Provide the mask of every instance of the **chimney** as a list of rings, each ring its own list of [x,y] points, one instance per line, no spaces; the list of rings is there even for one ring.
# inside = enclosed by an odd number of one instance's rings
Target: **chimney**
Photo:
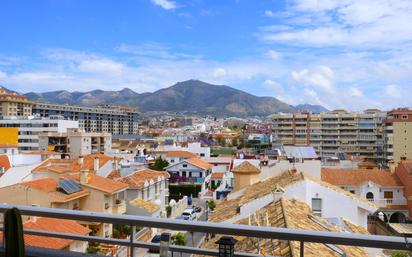
[[[99,169],[99,158],[97,157],[96,156],[93,160],[93,167],[95,172],[97,172]]]
[[[84,158],[81,154],[78,158],[78,163],[81,167],[83,164]]]
[[[84,170],[83,170],[81,171],[80,172],[80,184],[83,185],[88,183],[88,172]]]
[[[397,163],[392,160],[388,161],[388,166],[391,173],[392,174],[394,174],[396,170],[397,166]]]
[[[297,169],[293,166],[294,167],[290,168],[289,172],[291,176],[295,176],[297,172]]]

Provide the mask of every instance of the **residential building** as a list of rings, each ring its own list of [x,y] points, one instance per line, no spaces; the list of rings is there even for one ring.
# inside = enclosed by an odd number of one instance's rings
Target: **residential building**
[[[159,146],[156,150],[161,151],[183,151],[192,153],[199,157],[204,158],[202,157],[209,158],[210,156],[210,147],[206,146],[204,146],[199,142],[189,142],[186,147],[182,146],[176,146],[175,144],[169,145],[163,145]]]
[[[56,132],[61,133],[65,132],[70,128],[78,129],[80,124],[76,121],[70,120],[65,120],[61,117],[57,116],[53,116],[46,118],[42,118],[35,116],[30,116],[26,117],[3,117],[3,119],[0,119],[0,128],[17,128],[18,132],[17,139],[18,137],[18,149],[21,151],[39,151],[39,134],[43,133],[52,132]]]
[[[200,158],[204,161],[209,163],[213,165],[212,170],[213,173],[217,172],[222,173],[226,172],[230,172],[230,169],[233,158],[231,157],[208,157],[210,158],[205,157],[204,158]]]
[[[51,132],[43,133],[39,135],[39,151],[55,151],[68,156],[72,158],[77,158],[82,155],[88,155],[94,153],[107,153],[111,152],[111,134],[102,132],[99,133],[95,132],[85,132],[79,129],[67,129],[67,132]]]
[[[260,176],[261,170],[253,165],[249,162],[245,161],[240,164],[232,169],[233,176],[234,182],[233,190],[236,191],[240,190],[246,187],[256,183],[260,181]]]
[[[32,115],[32,110],[33,102],[29,101],[26,96],[15,94],[17,93],[11,93],[7,92],[4,88],[0,86],[0,116],[28,116]]]
[[[82,236],[87,235],[91,232],[87,227],[83,226],[75,221],[71,220],[63,219],[47,218],[43,217],[39,218],[35,217],[30,217],[27,221],[23,223],[23,228],[26,230],[39,230],[46,231],[52,233],[59,233],[72,234]],[[53,238],[42,236],[33,235],[25,234],[24,239],[25,246],[45,248],[59,250],[64,250],[68,251],[86,253],[87,251],[88,243],[84,241],[78,241],[70,239],[65,239]],[[0,233],[0,239],[1,241],[4,234]]]
[[[374,203],[380,207],[379,210],[383,213],[385,222],[398,223],[404,223],[409,216],[409,213],[407,205],[407,200],[405,197],[404,186],[396,174],[392,173],[388,170],[352,169],[332,169],[322,168],[322,181],[327,182],[366,199],[369,201]]]
[[[384,162],[383,135],[383,121],[387,113],[374,109],[370,109],[359,113],[351,112],[347,112],[343,110],[338,110],[331,112],[316,114],[302,113],[287,114],[283,113],[272,115],[273,122],[274,142],[279,144],[288,145],[310,145],[314,147],[318,155],[323,159],[336,156],[341,153],[356,156],[360,156],[368,160],[379,162]]]
[[[119,181],[128,185],[126,197],[127,210],[127,214],[151,216],[166,217],[165,208],[168,203],[168,198],[169,194],[168,185],[169,173],[162,171],[158,171],[147,169],[140,169],[126,176],[121,176],[121,173],[117,171],[113,171],[109,176],[109,178]]]
[[[219,202],[211,217],[210,221],[223,221],[233,223],[238,222],[249,217],[259,210],[279,199],[283,197],[287,199],[295,199],[303,202],[310,206],[314,214],[323,218],[330,219],[345,219],[357,225],[366,229],[367,225],[368,216],[376,213],[379,208],[376,204],[365,199],[326,182],[322,181],[297,170],[292,169],[274,176],[234,191],[228,195],[225,200]]]
[[[412,158],[412,110],[406,109],[399,109],[388,112],[385,122],[385,159],[388,161],[392,160],[396,162],[400,161],[402,157],[408,158]]]
[[[404,196],[407,200],[407,207],[409,211],[409,218],[412,219],[412,159],[404,159],[397,163],[397,167],[392,167],[396,165],[393,165],[391,168],[396,174],[400,180],[404,187]]]
[[[196,154],[186,151],[181,151],[171,150],[169,151],[156,151],[152,152],[156,158],[159,157],[160,157],[168,162],[170,165],[178,163],[186,159],[195,158],[197,158]]]
[[[235,215],[239,208],[238,206],[227,201],[219,202],[211,216],[210,221],[215,222],[226,222],[257,226],[267,227],[286,228],[302,230],[357,233],[368,234],[367,230],[345,219],[342,219],[342,225],[333,224],[330,220],[318,216],[307,203],[296,199],[288,199],[284,197],[280,197],[268,203],[260,208],[251,210],[250,214],[236,221],[228,219],[230,213]],[[299,242],[293,241],[274,239],[260,239],[242,236],[237,238],[238,240],[235,246],[235,251],[274,256],[299,256],[300,248]],[[368,256],[367,250],[359,247],[335,245],[331,244],[305,244],[304,256],[348,256],[359,257]],[[215,242],[221,237],[218,235],[203,243],[203,247],[208,248],[215,248],[219,245]],[[255,198],[245,197],[241,199],[244,205],[240,205],[240,211],[245,207],[253,204]]]
[[[0,202],[18,205],[29,205],[45,207],[102,212],[121,214],[126,213],[125,192],[129,185],[116,181],[86,172],[76,172],[78,173],[67,174],[56,177],[48,177],[29,180],[12,185],[0,188]],[[112,226],[107,224],[99,223],[85,224],[91,229],[93,234],[109,237],[112,233]],[[70,187],[64,186],[70,182]]]
[[[88,132],[104,132],[116,135],[121,134],[138,134],[138,124],[140,115],[135,108],[109,105],[104,105],[96,107],[88,107],[64,105],[41,103],[36,103],[33,107],[33,114],[37,114],[43,117],[48,117],[57,115],[62,116],[66,119],[71,120],[75,120],[79,122],[79,128]]]
[[[177,176],[186,178],[190,181],[201,184],[205,182],[205,178],[208,177],[211,173],[213,165],[200,159],[196,158],[188,158],[190,159],[185,159],[177,163],[172,164],[165,168],[166,171]]]

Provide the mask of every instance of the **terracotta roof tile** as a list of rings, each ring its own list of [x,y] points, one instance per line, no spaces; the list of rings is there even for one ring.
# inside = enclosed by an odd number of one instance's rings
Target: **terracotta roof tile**
[[[89,177],[87,184],[82,184],[82,186],[88,187],[111,194],[121,190],[129,188],[128,187],[128,185],[122,182],[103,177],[89,173],[88,175]],[[73,179],[77,181],[80,181],[80,173],[75,173],[77,174],[70,174],[65,177]]]
[[[337,186],[346,185],[360,185],[366,183],[370,181],[376,184],[383,186],[403,186],[396,174],[392,174],[389,170],[379,170],[357,169],[336,169],[322,168],[321,171],[321,180]]]
[[[235,173],[242,173],[247,174],[256,173],[260,173],[261,171],[260,169],[254,166],[254,165],[247,161],[243,161],[243,162],[232,169],[232,172]]]
[[[210,169],[214,166],[213,165],[200,159],[196,158],[190,158],[185,161],[193,165],[206,170]]]
[[[216,172],[211,174],[211,179],[223,179],[223,178],[225,174],[225,173],[220,172]]]
[[[144,209],[150,213],[153,213],[159,210],[160,208],[160,206],[156,204],[149,201],[143,200],[139,198],[135,198],[129,202],[131,205],[136,206],[140,208]]]
[[[36,218],[38,219],[26,221],[23,225],[24,229],[42,230],[43,231],[64,233],[80,235],[87,235],[90,231],[89,229],[81,225],[75,221],[69,220],[49,218]],[[25,245],[34,247],[38,247],[56,249],[63,249],[69,246],[73,241],[69,239],[63,239],[41,236],[28,235],[24,235]],[[2,234],[1,232],[0,237],[2,240]]]
[[[0,154],[0,168],[4,168],[6,172],[9,168],[10,170],[11,165],[8,157],[6,154],[2,154],[1,156]]]
[[[191,158],[195,158],[197,155],[193,153],[186,151],[165,151],[165,154],[170,157],[174,157]]]
[[[131,188],[140,188],[144,187],[144,185],[145,181],[149,181],[152,180],[155,182],[157,181],[158,177],[162,177],[169,178],[170,176],[168,172],[158,171],[153,170],[149,169],[142,169],[144,170],[139,170],[125,177],[120,178],[117,180],[126,184]]]
[[[82,170],[94,170],[94,159],[97,158],[99,159],[99,168],[103,167],[108,161],[114,160],[114,158],[110,156],[103,154],[95,153],[97,154],[91,154],[83,157],[83,164],[79,166],[78,159],[49,159],[43,162],[35,168],[34,167],[33,172],[44,172],[49,171],[58,173],[62,174],[72,172],[78,172]]]

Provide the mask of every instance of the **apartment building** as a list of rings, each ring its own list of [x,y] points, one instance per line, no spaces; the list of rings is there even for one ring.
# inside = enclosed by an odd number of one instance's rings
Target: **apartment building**
[[[39,151],[39,135],[43,133],[53,132],[60,133],[66,132],[70,128],[78,129],[79,125],[78,121],[70,120],[65,120],[59,116],[51,116],[47,118],[43,118],[34,116],[13,116],[9,117],[3,117],[3,119],[0,119],[0,128],[17,128],[18,148],[19,151]],[[14,133],[11,129],[9,133]],[[8,135],[10,137],[14,135]]]
[[[28,116],[32,114],[32,108],[33,102],[28,101],[27,97],[25,96],[7,92],[3,87],[0,87],[0,116]]]
[[[343,110],[338,110],[331,112],[318,114],[302,113],[286,114],[282,113],[272,116],[273,122],[274,142],[278,144],[289,145],[312,145],[320,157],[325,158],[335,156],[339,153],[343,153],[356,156],[360,156],[373,161],[382,162],[384,157],[383,140],[383,121],[387,113],[374,109],[370,109],[360,113],[352,112],[347,112]]]
[[[79,129],[68,129],[67,132],[51,132],[43,133],[39,135],[39,151],[55,151],[64,154],[66,154],[72,158],[77,158],[82,155],[87,155],[95,153],[105,152],[106,153],[111,151],[111,134],[102,132],[101,133],[91,132],[85,132]]]
[[[385,159],[388,161],[392,160],[396,162],[400,161],[402,157],[408,158],[408,159],[412,158],[412,110],[404,109],[398,109],[389,112],[386,119],[384,123],[385,125],[384,137],[385,143]]]
[[[107,132],[115,135],[130,134],[138,134],[138,126],[139,114],[135,108],[110,105],[102,105],[95,107],[86,107],[43,103],[36,103],[33,107],[33,114],[37,114],[43,117],[49,117],[55,115],[59,115],[69,120],[75,120],[79,122],[79,127],[87,132]]]

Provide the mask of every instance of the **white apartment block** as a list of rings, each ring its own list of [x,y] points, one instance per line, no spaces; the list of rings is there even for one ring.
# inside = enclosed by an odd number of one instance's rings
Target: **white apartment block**
[[[39,151],[39,134],[50,132],[56,132],[61,133],[65,132],[70,128],[79,128],[79,124],[78,121],[69,120],[65,120],[60,117],[55,117],[43,118],[31,116],[12,116],[8,117],[3,117],[3,119],[0,119],[0,127],[7,128],[18,128],[18,149],[21,151]]]
[[[55,115],[59,115],[69,120],[75,120],[79,122],[79,128],[84,130],[87,132],[107,132],[115,135],[120,134],[120,135],[127,134],[138,134],[138,120],[140,115],[135,108],[119,106],[108,105],[93,107],[74,106],[42,103],[36,103],[33,107],[33,113],[41,116],[42,117],[47,117]]]
[[[383,122],[386,116],[386,112],[373,109],[362,112],[347,112],[343,110],[338,110],[331,112],[318,114],[304,113],[287,114],[281,113],[272,116],[274,124],[274,142],[279,144],[290,145],[309,145],[313,146],[320,157],[324,158],[336,156],[340,153],[362,157],[372,161],[382,162],[384,158],[383,135]]]

